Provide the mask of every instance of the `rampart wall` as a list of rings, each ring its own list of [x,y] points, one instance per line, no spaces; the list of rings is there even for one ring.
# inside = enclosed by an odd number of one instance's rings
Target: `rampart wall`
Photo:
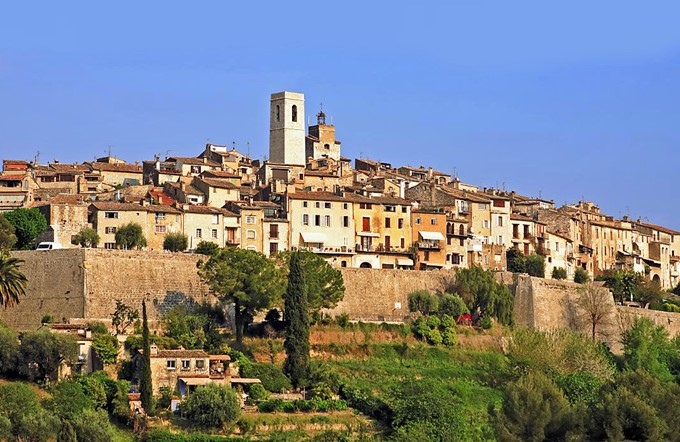
[[[194,255],[153,252],[66,249],[49,251],[15,251],[13,255],[25,261],[21,270],[28,276],[27,294],[17,306],[0,311],[0,320],[19,330],[37,329],[43,316],[50,315],[56,320],[99,320],[111,318],[117,298],[130,305],[141,307],[141,300],[147,299],[149,319],[153,322],[174,306],[185,303],[215,301],[197,275],[196,264],[200,257]],[[404,270],[360,269],[342,269],[346,290],[345,298],[328,314],[335,315],[346,313],[354,320],[375,321],[402,321],[409,315],[407,295],[416,290],[443,291],[455,274],[451,271],[423,272]],[[515,295],[514,315],[516,324],[540,330],[578,329],[590,334],[590,322],[575,304],[581,286],[576,284],[507,273],[496,273],[497,279],[508,285]],[[612,300],[608,307],[610,311],[609,319],[597,329],[598,338],[606,341],[615,349],[620,348],[621,334],[630,327],[636,318],[645,317],[666,328],[672,337],[680,334],[680,314],[616,306]]]

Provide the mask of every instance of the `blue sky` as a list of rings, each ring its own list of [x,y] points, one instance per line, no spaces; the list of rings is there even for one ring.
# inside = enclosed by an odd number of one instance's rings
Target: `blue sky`
[[[284,90],[304,92],[309,116],[316,113],[320,101],[333,120],[346,157],[362,156],[398,164],[430,165],[482,186],[497,186],[554,199],[558,205],[583,198],[597,202],[605,212],[617,217],[627,214],[680,230],[680,211],[676,180],[680,143],[680,29],[677,25],[680,7],[676,2],[579,1],[459,2],[240,2],[108,2],[13,2],[4,6],[0,19],[0,157],[32,159],[39,149],[41,161],[84,161],[105,153],[111,145],[112,153],[129,161],[149,159],[156,153],[185,156],[198,154],[207,140],[219,144],[232,143],[258,157],[268,154],[268,94]]]

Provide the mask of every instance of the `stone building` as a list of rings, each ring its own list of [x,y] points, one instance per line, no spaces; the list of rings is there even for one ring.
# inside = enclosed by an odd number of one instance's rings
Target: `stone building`
[[[322,109],[317,115],[317,124],[309,127],[308,134],[305,139],[305,144],[306,162],[317,159],[325,158],[332,159],[339,162],[341,158],[341,142],[335,138],[335,126],[326,124],[326,116]]]
[[[305,152],[305,121],[304,94],[292,92],[280,92],[271,95],[270,106],[270,130],[269,161],[275,163],[306,166]]]

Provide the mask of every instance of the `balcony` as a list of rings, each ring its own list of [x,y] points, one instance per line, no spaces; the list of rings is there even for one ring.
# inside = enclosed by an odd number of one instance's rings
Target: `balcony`
[[[240,245],[240,241],[235,239],[227,239],[225,242],[226,246],[238,246]]]
[[[436,250],[440,250],[442,248],[441,247],[438,241],[434,241],[430,242],[426,241],[421,241],[417,243],[417,247],[420,249]]]
[[[301,246],[297,248],[300,250],[305,250],[316,254],[343,255],[351,255],[355,253],[352,248],[346,247],[345,246],[339,247],[321,247],[305,246]]]

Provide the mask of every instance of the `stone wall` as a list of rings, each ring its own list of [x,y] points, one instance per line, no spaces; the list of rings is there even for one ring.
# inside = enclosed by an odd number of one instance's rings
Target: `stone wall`
[[[43,316],[50,315],[57,321],[74,317],[82,317],[84,313],[85,298],[83,285],[84,269],[83,265],[84,251],[77,249],[62,249],[47,251],[21,251],[13,252],[11,256],[24,260],[21,270],[27,277],[27,295],[21,298],[19,304],[7,309],[0,309],[0,320],[19,330],[32,330],[37,329]]]
[[[346,268],[342,270],[346,291],[344,298],[335,309],[326,312],[333,316],[345,313],[353,320],[376,321],[402,321],[409,314],[408,305],[408,294],[414,291],[424,289],[435,291],[443,290],[447,279],[453,277],[454,272],[445,270],[426,272],[407,270]]]

